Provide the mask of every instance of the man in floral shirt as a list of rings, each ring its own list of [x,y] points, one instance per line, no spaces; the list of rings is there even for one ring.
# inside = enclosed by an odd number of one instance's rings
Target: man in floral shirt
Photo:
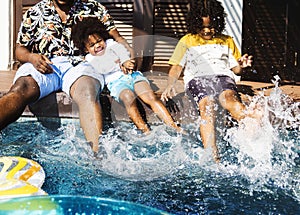
[[[79,56],[71,40],[71,29],[72,25],[85,16],[96,16],[102,20],[110,34],[114,39],[129,47],[126,41],[120,35],[114,24],[112,17],[108,13],[106,8],[95,0],[42,0],[27,11],[24,15],[19,32],[16,49],[16,57],[22,64],[16,74],[13,85],[7,94],[0,99],[0,129],[2,129],[19,118],[27,105],[35,102],[53,92],[62,90],[71,96],[78,106],[81,126],[87,139],[91,144],[94,152],[98,152],[98,139],[102,132],[102,112],[99,100],[99,94],[103,86],[103,76],[95,72],[94,69]]]

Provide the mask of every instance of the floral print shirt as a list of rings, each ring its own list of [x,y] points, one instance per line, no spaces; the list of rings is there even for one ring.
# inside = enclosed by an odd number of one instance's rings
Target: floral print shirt
[[[31,52],[43,54],[50,58],[57,56],[69,56],[72,63],[76,64],[83,59],[77,54],[74,44],[71,39],[71,26],[84,16],[96,16],[100,18],[107,27],[107,31],[116,27],[113,20],[104,6],[99,3],[95,0],[74,0],[74,4],[69,12],[66,23],[63,23],[54,6],[53,0],[43,0],[26,11],[23,18],[18,35],[17,43],[28,48]]]

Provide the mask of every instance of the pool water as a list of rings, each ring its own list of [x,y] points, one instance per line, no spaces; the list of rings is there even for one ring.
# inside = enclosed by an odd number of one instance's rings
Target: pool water
[[[146,136],[138,132],[131,122],[116,122],[111,126],[107,128],[101,140],[107,155],[103,160],[95,158],[90,148],[86,143],[77,119],[62,119],[58,124],[57,121],[48,122],[48,127],[34,118],[22,118],[9,126],[1,132],[0,139],[2,156],[21,156],[35,160],[43,166],[46,174],[46,178],[42,189],[50,195],[66,195],[100,197],[137,203],[174,214],[300,214],[300,169],[299,112],[299,103],[291,103],[276,89],[270,97],[259,96],[256,100],[263,105],[268,114],[264,116],[264,123],[259,125],[247,118],[243,123],[245,126],[220,127],[218,131],[219,135],[218,142],[222,159],[221,163],[216,164],[202,147],[198,134],[198,121],[182,126],[190,135],[180,135],[161,124],[152,125],[152,131],[150,135]]]

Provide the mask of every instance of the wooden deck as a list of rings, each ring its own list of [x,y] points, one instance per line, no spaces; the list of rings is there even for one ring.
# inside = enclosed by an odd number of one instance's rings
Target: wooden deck
[[[9,71],[0,71],[0,92],[4,92],[8,91],[12,84],[14,76],[15,76],[15,71],[13,70]]]

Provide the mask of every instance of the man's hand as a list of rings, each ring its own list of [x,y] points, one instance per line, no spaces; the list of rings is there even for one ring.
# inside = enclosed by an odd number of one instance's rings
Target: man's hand
[[[53,63],[45,56],[40,54],[32,53],[31,53],[29,57],[29,62],[32,63],[36,70],[37,69],[40,73],[47,74],[52,73],[53,71],[52,67],[49,65]]]

